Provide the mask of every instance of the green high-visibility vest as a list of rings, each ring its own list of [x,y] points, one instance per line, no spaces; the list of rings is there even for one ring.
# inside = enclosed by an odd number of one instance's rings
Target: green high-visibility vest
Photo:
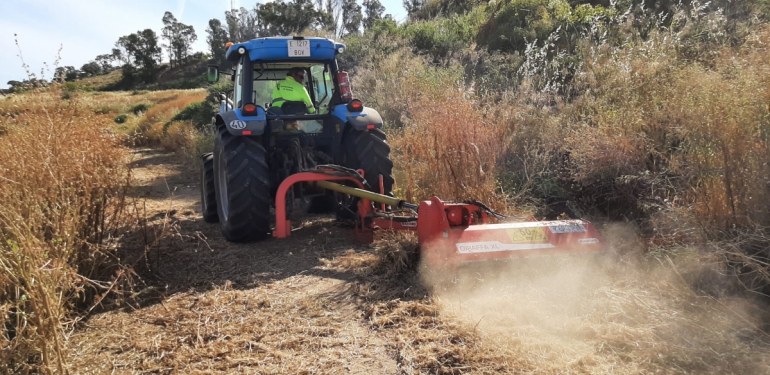
[[[277,82],[274,90],[272,94],[272,106],[280,107],[285,101],[295,101],[304,102],[308,108],[308,113],[314,113],[315,109],[305,86],[295,81],[293,77],[289,76],[285,80]]]

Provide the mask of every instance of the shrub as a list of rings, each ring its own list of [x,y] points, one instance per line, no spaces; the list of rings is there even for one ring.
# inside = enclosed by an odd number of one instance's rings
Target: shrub
[[[128,118],[128,115],[126,114],[120,114],[113,119],[114,122],[118,124],[122,124],[126,122]]]
[[[499,209],[505,208],[505,200],[497,188],[498,160],[505,150],[507,141],[506,127],[485,118],[483,108],[461,88],[454,86],[455,82],[433,78],[412,78],[409,83],[416,89],[403,99],[410,105],[407,109],[411,120],[402,130],[390,134],[397,181],[405,199],[409,201],[420,201],[435,195],[444,199],[457,201],[478,200]]]
[[[477,8],[476,10],[461,16],[453,16],[450,18],[440,18],[432,20],[415,22],[406,24],[399,30],[402,36],[410,40],[414,46],[420,50],[428,52],[436,59],[446,58],[456,52],[468,47],[475,37],[485,17],[483,8]]]
[[[130,111],[136,115],[138,116],[141,113],[147,112],[147,111],[151,106],[150,104],[144,103],[140,103],[131,107]]]
[[[164,127],[165,130],[172,122],[179,121],[189,121],[194,125],[196,129],[202,130],[211,124],[211,120],[216,114],[215,108],[210,104],[205,101],[201,101],[190,104],[172,118]]]

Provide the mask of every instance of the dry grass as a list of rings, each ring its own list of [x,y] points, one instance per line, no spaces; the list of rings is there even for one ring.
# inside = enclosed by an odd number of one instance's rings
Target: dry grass
[[[73,363],[81,373],[134,373],[138,371],[179,371],[186,374],[231,373],[305,374],[327,373],[348,367],[350,363],[362,357],[371,357],[371,353],[351,351],[369,336],[365,329],[351,327],[346,315],[354,313],[350,307],[324,297],[330,292],[323,280],[298,276],[255,289],[232,290],[230,284],[219,285],[207,293],[183,293],[166,298],[162,303],[131,313],[110,314],[91,320],[88,328],[79,333],[79,341],[87,344],[78,350],[100,354],[96,357],[73,357]],[[377,362],[377,358],[370,358],[373,364]],[[105,336],[105,330],[113,333]]]
[[[172,117],[191,103],[203,101],[206,96],[206,92],[202,90],[190,90],[187,92],[178,93],[162,98],[149,99],[158,104],[150,108],[139,120],[135,125],[135,135],[134,144],[143,146],[150,145],[162,145],[167,148],[182,147],[192,141],[191,135],[184,135],[186,126],[182,125],[171,134],[170,139],[164,140],[168,127],[166,125]]]
[[[410,122],[402,129],[391,132],[389,141],[393,148],[393,156],[400,195],[412,202],[428,199],[434,195],[451,201],[479,200],[499,209],[506,208],[505,198],[498,187],[498,160],[505,153],[508,142],[507,129],[504,125],[491,121],[484,116],[484,111],[476,101],[472,99],[471,94],[456,86],[442,87],[430,87],[430,83],[413,77],[410,85],[414,86],[416,94],[408,100]]]
[[[45,90],[37,90],[0,101],[0,195],[0,286],[0,324],[6,326],[0,338],[0,372],[16,373],[66,371],[68,346],[62,334],[107,296],[119,296],[130,283],[131,267],[127,268],[117,254],[117,242],[143,211],[135,209],[127,210],[125,194],[129,184],[129,157],[124,143],[148,139],[139,132],[166,121],[190,102],[202,100],[202,91],[177,91],[139,94],[115,93],[63,92],[56,86]],[[138,103],[154,104],[146,115],[130,113],[128,123],[116,126],[113,120],[116,114],[127,113]],[[168,147],[180,147],[172,136]],[[159,143],[164,138],[159,135],[151,140]]]
[[[0,338],[0,360],[2,371],[14,373],[64,371],[66,367],[64,360],[65,345],[63,338],[65,323],[70,322],[69,309],[90,304],[97,295],[102,299],[122,282],[119,260],[115,258],[114,239],[124,222],[125,190],[129,181],[128,158],[120,139],[109,128],[111,121],[107,116],[95,114],[76,101],[66,103],[59,99],[60,91],[53,89],[37,90],[2,104],[7,130],[0,138],[0,235],[0,322],[5,328]]]

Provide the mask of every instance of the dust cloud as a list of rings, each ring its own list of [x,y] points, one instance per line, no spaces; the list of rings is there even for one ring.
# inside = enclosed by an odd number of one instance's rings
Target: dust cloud
[[[546,257],[467,265],[450,274],[425,267],[420,273],[424,283],[430,288],[443,316],[458,321],[484,339],[487,345],[509,352],[515,368],[524,373],[552,374],[563,373],[708,373],[719,374],[732,373],[751,374],[770,373],[769,340],[748,314],[748,303],[737,299],[717,299],[695,293],[670,263],[663,262],[639,261],[640,257],[613,255]],[[626,237],[625,246],[633,246],[633,240],[623,228],[618,228],[618,234]]]

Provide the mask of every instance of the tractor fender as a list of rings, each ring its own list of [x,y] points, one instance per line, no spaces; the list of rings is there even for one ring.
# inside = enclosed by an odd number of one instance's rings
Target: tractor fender
[[[372,108],[364,106],[362,112],[349,112],[346,105],[337,105],[333,112],[334,116],[348,123],[356,130],[362,131],[382,128],[383,124],[382,118],[378,112]],[[374,125],[373,129],[369,125]]]
[[[257,114],[253,116],[242,116],[241,109],[237,109],[223,113],[217,114],[216,123],[224,125],[230,134],[238,136],[243,135],[263,135],[267,122],[266,114],[263,108],[258,107]]]

